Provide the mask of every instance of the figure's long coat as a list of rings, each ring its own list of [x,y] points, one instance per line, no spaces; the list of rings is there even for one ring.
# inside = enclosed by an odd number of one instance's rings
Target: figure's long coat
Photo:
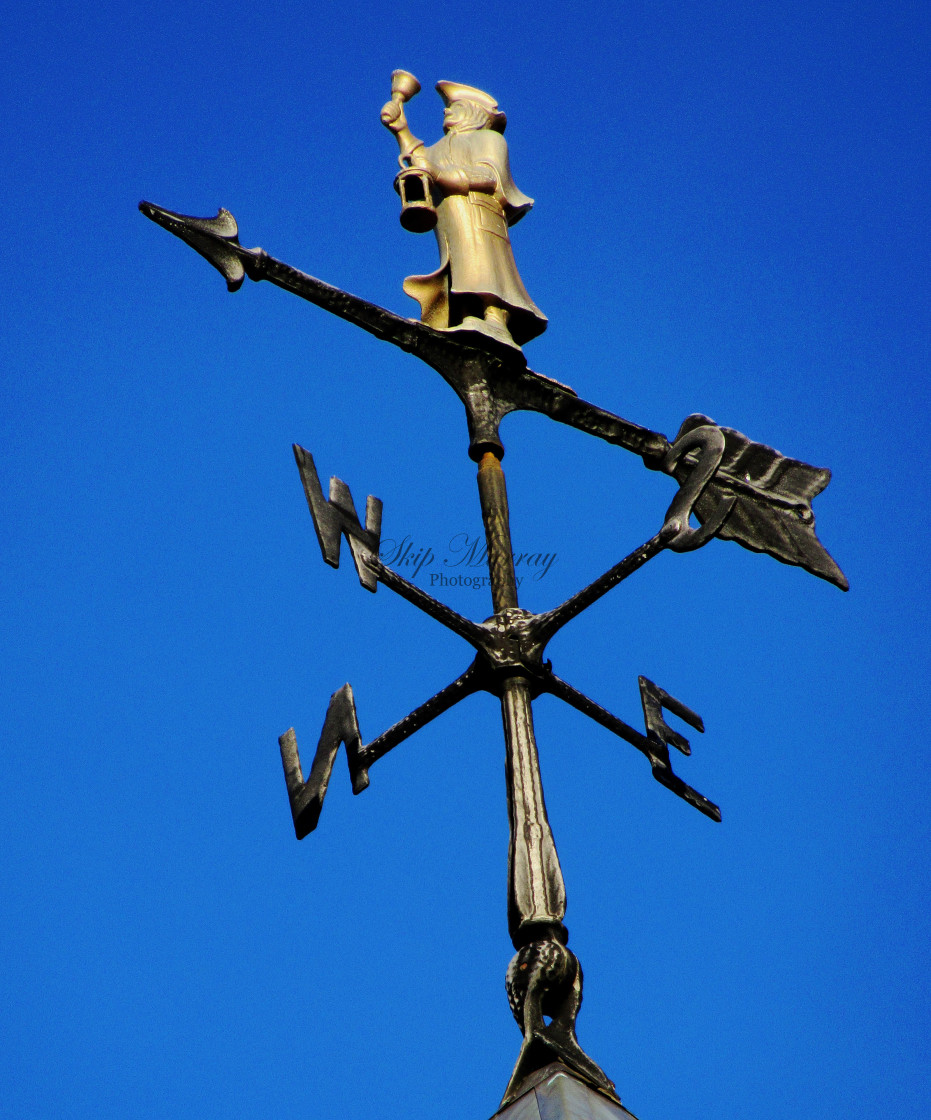
[[[449,132],[439,142],[417,153],[443,172],[474,169],[481,173],[491,170],[497,183],[493,194],[474,190],[466,194],[445,194],[438,203],[436,233],[440,255],[440,268],[430,275],[407,277],[403,290],[421,304],[422,321],[441,329],[460,324],[462,316],[455,297],[463,295],[487,296],[510,311],[509,330],[518,346],[543,332],[548,321],[529,296],[518,273],[508,235],[508,227],[518,221],[533,205],[533,200],[519,192],[511,178],[506,142],[499,132],[486,129],[460,133]]]

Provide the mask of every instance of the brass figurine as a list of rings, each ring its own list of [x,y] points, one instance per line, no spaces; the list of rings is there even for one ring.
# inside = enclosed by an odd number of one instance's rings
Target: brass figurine
[[[437,329],[476,332],[516,348],[545,331],[548,321],[529,296],[518,273],[507,230],[529,211],[534,201],[518,190],[511,176],[504,132],[506,119],[493,97],[473,87],[444,80],[435,85],[445,104],[443,139],[428,147],[410,132],[403,106],[422,88],[416,78],[403,70],[392,73],[392,99],[381,110],[381,122],[394,133],[399,143],[401,171],[394,182],[402,200],[402,225],[415,232],[436,231],[441,266],[432,274],[405,278],[404,291],[421,304],[421,321]]]

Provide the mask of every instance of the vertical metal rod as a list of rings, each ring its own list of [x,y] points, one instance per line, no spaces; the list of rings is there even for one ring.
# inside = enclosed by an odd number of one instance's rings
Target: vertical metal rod
[[[486,539],[493,605],[495,613],[510,607],[518,607],[517,587],[513,559],[509,523],[509,515],[505,479],[499,458],[489,450],[482,457],[479,463],[477,478]]]
[[[518,670],[501,680],[501,705],[506,747],[506,772],[509,824],[508,920],[510,937],[517,950],[534,939],[553,938],[565,943],[569,937],[562,922],[566,907],[564,882],[546,811],[535,741],[529,682]],[[478,486],[486,538],[493,605],[496,614],[518,606],[505,480],[499,458],[489,450],[478,463]]]

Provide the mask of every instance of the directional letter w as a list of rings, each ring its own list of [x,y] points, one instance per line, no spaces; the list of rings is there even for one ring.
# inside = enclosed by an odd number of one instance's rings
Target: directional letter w
[[[279,738],[279,742],[296,836],[299,841],[316,828],[340,743],[345,744],[354,794],[358,794],[369,785],[368,774],[360,756],[362,746],[352,690],[348,683],[332,695],[309,777],[304,781],[294,729],[290,729]]]

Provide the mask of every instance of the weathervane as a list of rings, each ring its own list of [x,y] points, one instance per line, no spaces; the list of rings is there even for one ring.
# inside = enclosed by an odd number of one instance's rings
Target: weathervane
[[[466,640],[476,652],[471,663],[457,679],[369,743],[362,743],[351,686],[346,684],[332,695],[309,775],[304,778],[293,728],[278,740],[297,839],[316,829],[338,748],[345,744],[354,794],[368,788],[370,767],[405,739],[468,695],[485,690],[500,699],[504,729],[509,824],[508,927],[516,953],[507,970],[507,997],[524,1039],[501,1108],[513,1101],[549,1069],[558,1067],[619,1104],[614,1085],[576,1041],[575,1023],[582,996],[582,967],[567,945],[565,888],[543,798],[531,704],[540,693],[552,693],[635,747],[646,757],[656,780],[716,822],[722,818],[718,807],[674,774],[668,748],[690,754],[689,742],[663,717],[668,711],[701,733],[705,727],[696,713],[643,676],[638,679],[646,731],[631,727],[556,675],[543,655],[547,644],[560,628],[663,551],[690,552],[717,537],[800,567],[846,590],[848,581],[816,537],[811,502],[829,483],[830,472],[789,458],[699,414],[688,416],[672,440],[582,400],[568,386],[530,370],[520,347],[543,331],[548,322],[527,293],[516,268],[508,231],[533,205],[512,182],[504,133],[506,119],[491,96],[470,86],[442,80],[436,87],[445,104],[443,139],[428,147],[411,134],[403,107],[421,88],[413,74],[394,71],[391,100],[381,110],[381,122],[397,137],[401,169],[394,182],[402,203],[401,224],[413,232],[435,231],[441,258],[437,272],[405,279],[404,291],[420,303],[421,321],[405,318],[311,277],[262,251],[240,246],[235,218],[222,208],[215,218],[192,218],[141,202],[141,212],[192,246],[222,273],[233,292],[248,278],[270,281],[422,359],[442,376],[464,404],[485,532],[493,615],[482,623],[468,620],[388,567],[379,557],[382,502],[369,495],[362,525],[347,484],[334,477],[325,496],[310,452],[295,444],[294,453],[324,561],[337,568],[345,536],[362,586],[373,593],[381,583]],[[657,533],[584,589],[549,611],[535,615],[519,607],[498,425],[508,412],[534,410],[639,455],[647,468],[669,474],[680,484]]]

